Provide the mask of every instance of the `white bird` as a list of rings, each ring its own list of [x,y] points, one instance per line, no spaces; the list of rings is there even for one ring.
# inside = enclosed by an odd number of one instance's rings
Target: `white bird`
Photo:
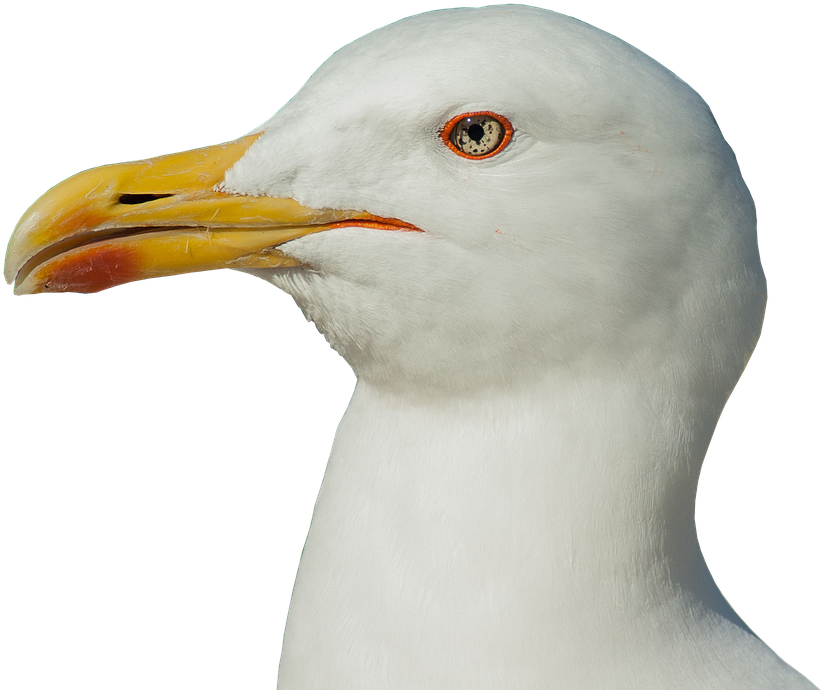
[[[753,635],[724,599],[707,570],[694,531],[694,501],[699,469],[720,412],[757,341],[767,295],[756,243],[754,207],[731,151],[702,98],[662,66],[618,39],[568,17],[525,6],[435,11],[385,27],[339,50],[286,106],[256,132],[228,145],[84,172],[51,190],[24,215],[9,245],[5,273],[17,292],[94,291],[140,278],[228,266],[253,272],[287,291],[357,374],[358,386],[337,434],[295,585],[281,660],[279,686],[284,690],[346,688],[690,690],[814,687]]]

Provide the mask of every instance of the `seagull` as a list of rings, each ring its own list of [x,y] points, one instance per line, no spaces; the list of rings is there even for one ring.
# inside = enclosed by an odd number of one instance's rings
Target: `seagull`
[[[337,432],[295,583],[277,681],[281,690],[380,689],[740,690],[815,687],[761,642],[727,603],[708,571],[695,536],[694,505],[699,470],[719,415],[756,344],[765,308],[766,285],[758,254],[754,206],[735,159],[706,104],[689,86],[640,51],[593,27],[547,10],[511,5],[429,12],[382,28],[337,51],[269,122],[232,143],[82,172],[48,191],[22,217],[9,243],[4,274],[17,293],[94,292],[141,279],[227,267],[252,273],[287,292],[358,376],[354,395]]]

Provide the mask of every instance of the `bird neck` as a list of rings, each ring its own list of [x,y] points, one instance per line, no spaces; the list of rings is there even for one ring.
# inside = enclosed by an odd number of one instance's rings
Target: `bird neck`
[[[385,394],[360,383],[338,430],[324,483],[336,483],[361,497],[370,525],[365,531],[384,547],[393,544],[399,554],[420,549],[414,560],[424,574],[430,566],[455,574],[461,571],[460,584],[495,576],[521,582],[532,576],[540,588],[591,596],[608,582],[625,588],[610,594],[615,605],[635,600],[638,583],[648,597],[666,599],[685,589],[705,595],[708,573],[696,535],[695,498],[702,464],[717,416],[701,421],[691,400],[647,387],[642,378],[590,377],[584,381],[578,374],[567,379],[558,377],[530,390],[460,400],[414,403]]]
[[[448,659],[468,650],[479,659],[518,658],[525,638],[579,655],[579,641],[621,636],[648,617],[670,620],[697,611],[742,625],[714,585],[699,550],[694,524],[694,504],[699,468],[720,409],[678,396],[629,375],[585,379],[577,373],[542,381],[533,388],[458,399],[410,400],[360,382],[337,434],[300,567],[288,622],[281,671],[281,686],[289,689],[292,669],[305,667],[306,656],[329,660],[340,654],[340,645],[378,665],[380,659],[406,659],[409,645],[447,674]],[[646,621],[643,627],[652,631],[660,621]],[[335,674],[345,673],[346,662],[341,659]]]

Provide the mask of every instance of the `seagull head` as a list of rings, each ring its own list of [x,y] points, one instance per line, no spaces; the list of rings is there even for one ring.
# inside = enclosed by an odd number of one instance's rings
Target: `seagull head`
[[[766,290],[757,250],[754,208],[732,153],[703,99],[671,72],[619,39],[565,16],[529,7],[502,6],[438,11],[416,16],[375,31],[336,52],[274,117],[250,135],[229,144],[81,173],[50,190],[22,217],[8,248],[5,275],[19,293],[66,291],[92,292],[142,278],[227,267],[254,273],[287,291],[360,377],[376,385],[431,395],[460,394],[491,387],[527,385],[550,371],[574,371],[674,358],[670,366],[697,369],[707,384],[729,391],[758,337]]]

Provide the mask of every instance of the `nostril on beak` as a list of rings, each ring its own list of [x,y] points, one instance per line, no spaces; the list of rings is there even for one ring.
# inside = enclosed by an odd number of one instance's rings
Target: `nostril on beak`
[[[123,194],[118,198],[119,203],[127,205],[136,205],[145,203],[156,200],[173,196],[172,194]]]

